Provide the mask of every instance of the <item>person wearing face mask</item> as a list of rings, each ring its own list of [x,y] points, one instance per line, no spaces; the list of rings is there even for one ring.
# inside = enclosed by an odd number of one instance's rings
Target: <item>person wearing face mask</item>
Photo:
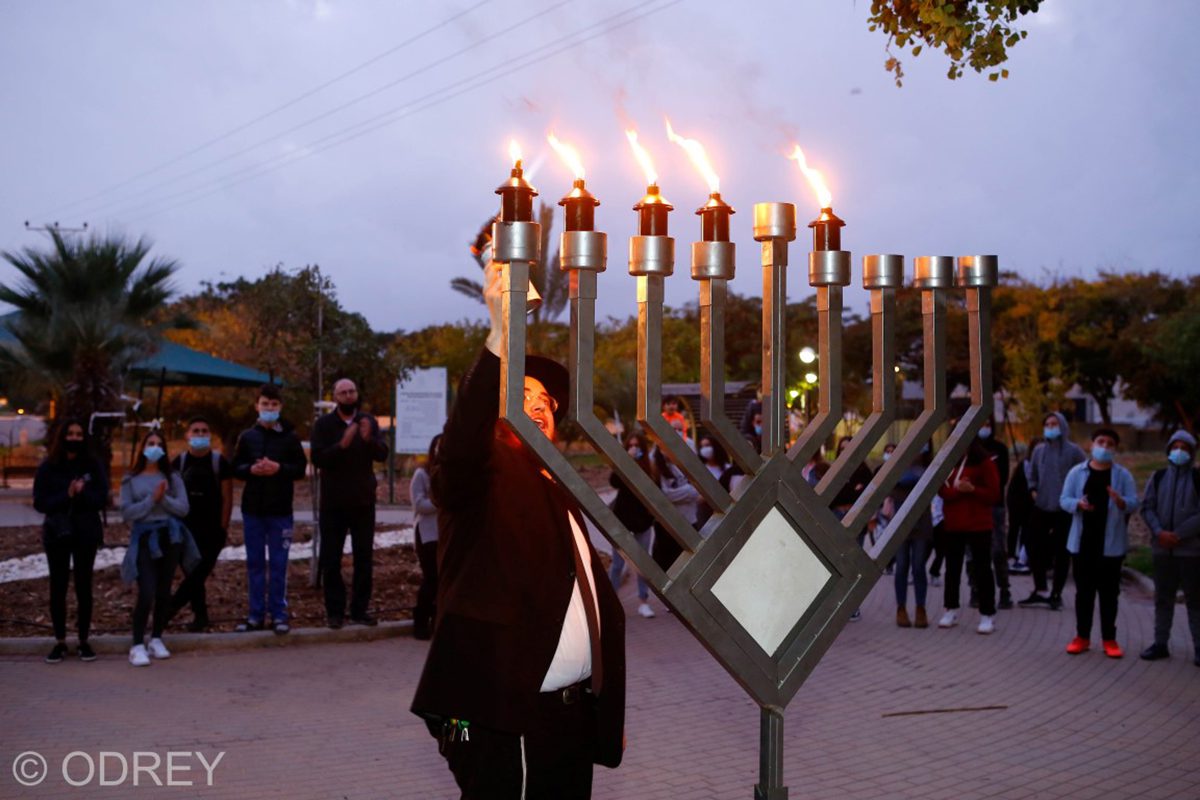
[[[707,470],[728,490],[731,488],[732,474],[727,475],[730,471],[729,459],[724,449],[711,436],[703,435],[699,438],[697,451]],[[713,510],[702,498],[697,505],[696,528],[703,528],[704,524],[712,517]]]
[[[1155,472],[1147,482],[1140,512],[1151,532],[1155,594],[1154,642],[1140,654],[1144,660],[1157,660],[1169,657],[1168,643],[1174,616],[1177,592],[1181,587],[1185,597],[1196,666],[1200,666],[1200,470],[1193,464],[1197,441],[1190,433],[1180,430],[1171,435],[1167,448],[1168,466]]]
[[[122,480],[120,502],[122,517],[133,526],[121,570],[122,579],[128,584],[137,583],[137,598],[132,617],[133,643],[129,655],[130,664],[137,667],[149,666],[152,659],[167,659],[171,655],[161,638],[171,614],[171,586],[176,569],[182,562],[186,573],[196,570],[202,557],[183,520],[189,513],[188,494],[181,476],[173,469],[167,454],[165,439],[158,430],[152,430],[144,439],[133,467]],[[145,641],[145,630],[153,607],[153,619],[149,647]]]
[[[1043,418],[1043,442],[1036,447],[1030,457],[1028,485],[1035,504],[1031,514],[1029,535],[1025,544],[1034,581],[1034,591],[1018,604],[1023,607],[1047,607],[1058,611],[1062,606],[1062,591],[1072,562],[1065,546],[1072,519],[1058,504],[1067,472],[1087,459],[1082,450],[1070,440],[1070,429],[1065,416],[1059,412],[1052,412]],[[1053,567],[1053,582],[1049,596],[1045,594],[1047,590],[1047,571]]]
[[[233,504],[233,466],[223,455],[212,449],[211,429],[207,418],[198,416],[189,420],[187,431],[188,448],[172,461],[172,468],[181,476],[188,494],[189,508],[184,523],[194,538],[201,554],[200,564],[187,574],[172,598],[172,617],[190,604],[193,616],[186,629],[193,632],[203,632],[210,624],[205,585],[226,542]]]
[[[1008,565],[1005,493],[1009,478],[1009,455],[1008,448],[994,436],[994,418],[990,417],[979,431],[977,437],[997,467],[1001,488],[1001,496],[992,509],[993,520],[992,557],[995,584],[999,594],[997,609],[1007,610],[1013,608]],[[972,584],[971,591],[971,606],[977,607],[977,588]]]
[[[79,659],[86,662],[95,661],[96,655],[88,642],[93,606],[92,578],[96,552],[103,539],[103,527],[99,513],[108,505],[109,489],[107,472],[91,454],[84,426],[79,420],[67,419],[59,422],[47,459],[38,466],[33,485],[34,509],[46,515],[41,538],[49,569],[50,611],[56,642],[44,661],[59,664],[67,655],[66,634],[67,594],[73,566],[75,588]]]
[[[1090,459],[1072,468],[1066,476],[1060,498],[1061,509],[1072,516],[1066,549],[1072,554],[1076,588],[1076,637],[1066,646],[1069,654],[1079,654],[1089,649],[1091,629],[1097,597],[1099,601],[1102,643],[1105,655],[1118,659],[1124,654],[1116,639],[1116,622],[1122,562],[1128,549],[1127,519],[1138,507],[1137,489],[1130,471],[1113,461],[1119,442],[1119,434],[1110,428],[1098,428],[1093,432]]]
[[[320,471],[320,560],[327,624],[334,629],[342,627],[346,613],[346,590],[341,571],[346,536],[351,537],[353,560],[353,578],[348,617],[352,623],[374,627],[376,620],[369,612],[372,588],[376,493],[375,463],[388,458],[387,446],[375,418],[361,411],[357,387],[352,380],[344,378],[334,383],[333,392],[336,408],[318,419],[314,425],[311,438],[312,462]]]
[[[274,384],[264,384],[259,388],[255,406],[258,421],[239,436],[233,461],[235,477],[245,482],[241,504],[243,518],[248,584],[248,615],[235,629],[240,632],[263,629],[269,609],[275,634],[283,635],[290,631],[287,600],[287,579],[288,555],[293,536],[293,484],[305,476],[307,461],[302,446],[291,425],[281,419],[282,399],[280,388]],[[269,560],[269,581],[266,573]]]
[[[651,513],[614,471],[610,476],[610,485],[618,490],[611,507],[617,518],[635,537],[637,541],[648,553],[652,551],[652,540],[654,533],[654,519]],[[650,478],[657,482],[657,476],[650,455],[650,446],[645,436],[639,432],[633,432],[625,438],[626,450]],[[644,618],[653,618],[655,613],[649,603],[649,588],[644,578],[639,574],[637,578],[637,594],[639,599],[638,614]],[[620,587],[626,565],[625,559],[619,550],[614,548],[608,577],[616,589]]]

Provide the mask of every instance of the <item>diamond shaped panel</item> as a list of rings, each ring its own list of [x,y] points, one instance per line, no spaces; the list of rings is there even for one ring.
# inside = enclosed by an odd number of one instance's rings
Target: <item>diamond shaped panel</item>
[[[797,533],[778,508],[773,507],[761,521],[733,560],[712,587],[711,592],[766,653],[774,653],[787,635],[816,599],[831,576],[831,572]]]

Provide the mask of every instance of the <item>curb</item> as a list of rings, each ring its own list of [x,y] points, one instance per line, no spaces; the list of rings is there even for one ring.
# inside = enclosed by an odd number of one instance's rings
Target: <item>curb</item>
[[[173,653],[245,650],[259,648],[297,646],[349,642],[373,641],[412,635],[412,620],[382,622],[374,627],[351,625],[338,630],[323,628],[298,628],[285,635],[277,635],[269,630],[264,631],[215,633],[189,633],[167,634],[163,639]],[[0,638],[0,656],[17,655],[43,656],[57,641],[52,635],[38,637]],[[98,654],[124,654],[128,652],[131,638],[127,635],[105,634],[89,638],[89,642]],[[73,641],[73,637],[68,637],[68,645]]]

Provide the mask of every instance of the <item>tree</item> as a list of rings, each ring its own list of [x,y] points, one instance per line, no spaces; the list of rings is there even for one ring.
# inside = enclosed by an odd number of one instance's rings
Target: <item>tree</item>
[[[57,404],[57,414],[89,419],[94,412],[120,410],[124,373],[133,364],[153,352],[166,331],[190,326],[188,316],[167,314],[164,306],[174,291],[169,279],[180,268],[174,260],[158,258],[145,262],[152,245],[145,238],[131,243],[121,236],[69,238],[52,229],[50,250],[27,248],[18,253],[2,252],[0,256],[20,272],[24,280],[16,286],[0,285],[0,300],[15,307],[18,313],[7,325],[20,347],[0,350],[0,366],[26,377],[50,395]]]
[[[885,68],[894,75],[896,85],[901,87],[904,74],[901,61],[890,52],[892,44],[901,50],[908,48],[915,59],[925,47],[941,50],[951,59],[947,77],[952,80],[962,76],[967,66],[979,74],[989,69],[988,78],[993,81],[1008,77],[1008,69],[996,69],[1007,60],[1009,50],[1026,37],[1027,32],[1014,26],[1020,16],[1037,12],[1044,0],[872,0],[868,21],[870,31],[881,30],[887,37]]]
[[[1122,352],[1122,377],[1126,384],[1125,395],[1145,406],[1155,407],[1158,420],[1169,429],[1181,427],[1193,433],[1200,431],[1200,277],[1194,275],[1186,282],[1176,282],[1177,289],[1167,293],[1174,307],[1150,318],[1127,336],[1127,344]]]

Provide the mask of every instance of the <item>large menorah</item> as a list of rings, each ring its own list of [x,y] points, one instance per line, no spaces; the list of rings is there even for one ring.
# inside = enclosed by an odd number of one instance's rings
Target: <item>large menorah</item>
[[[502,268],[503,314],[500,403],[502,417],[693,633],[761,707],[759,800],[783,800],[783,710],[870,590],[991,412],[990,290],[997,282],[996,256],[916,257],[912,282],[922,296],[924,409],[847,514],[838,520],[829,503],[896,419],[896,293],[905,281],[902,255],[865,255],[861,282],[870,295],[873,340],[872,413],[815,488],[801,476],[802,467],[828,440],[842,418],[841,382],[843,290],[851,281],[851,253],[840,249],[840,221],[828,207],[814,223],[814,248],[808,258],[808,283],[816,290],[819,333],[819,412],[794,444],[786,448],[785,323],[788,247],[796,236],[796,206],[784,202],[754,205],[754,237],[762,247],[762,448],[758,453],[725,416],[724,325],[728,284],[735,272],[735,244],[728,240],[731,209],[715,191],[701,210],[703,240],[692,244],[691,273],[699,285],[701,353],[701,423],[747,476],[735,500],[661,416],[664,284],[674,271],[674,239],[667,235],[668,205],[653,185],[637,207],[640,230],[629,242],[629,271],[637,280],[638,330],[637,421],[716,512],[698,532],[595,415],[593,397],[597,278],[606,266],[607,236],[592,229],[596,201],[579,178],[564,200],[566,222],[561,241],[561,267],[570,278],[570,417],[683,551],[665,572],[523,410],[526,307],[531,263],[539,260],[540,226],[531,221],[534,190],[523,178],[519,160],[510,180],[500,187],[501,213],[493,227],[494,259]],[[948,415],[945,366],[947,294],[956,287],[964,292],[969,323],[970,405],[887,527],[864,552],[856,538]]]

